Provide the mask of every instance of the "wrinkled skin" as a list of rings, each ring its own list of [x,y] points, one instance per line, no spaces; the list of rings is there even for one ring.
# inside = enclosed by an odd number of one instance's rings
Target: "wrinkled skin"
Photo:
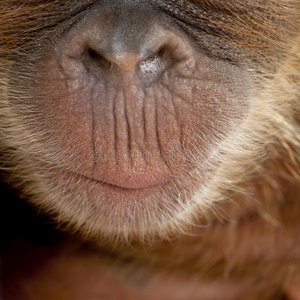
[[[12,229],[3,231],[2,254],[2,291],[4,300],[25,299],[162,299],[300,299],[299,283],[300,243],[297,238],[299,208],[299,168],[298,164],[299,128],[299,48],[299,1],[230,1],[225,5],[220,1],[111,1],[65,1],[14,1],[0,4],[0,26],[3,30],[0,55],[2,72],[0,118],[3,179],[15,188],[17,196],[7,195],[3,204],[3,227]]]

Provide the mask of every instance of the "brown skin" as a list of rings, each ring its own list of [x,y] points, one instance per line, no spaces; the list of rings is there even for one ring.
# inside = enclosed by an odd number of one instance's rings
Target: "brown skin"
[[[49,299],[176,299],[180,300],[207,299],[300,299],[300,231],[299,120],[300,78],[299,1],[208,1],[120,1],[15,1],[0,2],[0,53],[1,67],[0,146],[4,180],[18,190],[18,196],[7,195],[2,205],[2,300]]]

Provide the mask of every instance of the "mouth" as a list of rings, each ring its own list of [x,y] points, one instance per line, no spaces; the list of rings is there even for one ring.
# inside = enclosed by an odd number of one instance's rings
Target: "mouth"
[[[79,173],[75,173],[71,171],[68,171],[81,178],[85,180],[87,180],[95,184],[104,186],[106,188],[111,190],[124,192],[129,191],[127,192],[142,191],[149,190],[149,189],[161,186],[167,183],[167,181],[163,181],[159,183],[154,183],[146,180],[140,176],[135,178],[130,178],[129,180],[125,181],[119,181],[119,183],[114,183],[98,179],[84,175]]]
[[[131,176],[128,181],[124,179],[128,172],[123,173],[119,170],[119,176],[111,177],[115,180],[109,180],[104,176],[101,178],[95,178],[94,174],[85,174],[85,170],[74,170],[60,166],[53,167],[45,174],[46,184],[50,185],[53,192],[60,191],[59,197],[55,197],[53,205],[56,214],[62,215],[73,224],[74,217],[79,222],[81,227],[90,228],[88,234],[100,234],[104,230],[112,234],[122,234],[154,231],[183,213],[188,212],[191,206],[195,201],[191,199],[195,192],[195,186],[191,185],[190,176],[193,176],[192,171],[184,174],[178,175],[172,174],[164,177],[160,175],[156,177],[157,180],[151,180],[155,174],[155,170],[136,174]]]
[[[169,185],[174,181],[174,178],[164,178],[161,176],[151,180],[148,173],[148,177],[144,175],[134,175],[126,177],[116,177],[112,180],[101,179],[68,169],[60,169],[59,171],[71,180],[72,182],[77,181],[77,186],[87,186],[96,188],[98,191],[102,191],[102,193],[109,193],[113,198],[113,194],[119,194],[123,196],[127,195],[136,196],[150,193],[156,191],[160,190]]]

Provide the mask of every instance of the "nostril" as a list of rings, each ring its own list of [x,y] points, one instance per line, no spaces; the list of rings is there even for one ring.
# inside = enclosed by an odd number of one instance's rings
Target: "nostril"
[[[87,55],[92,62],[102,69],[107,70],[109,70],[113,68],[113,62],[106,58],[105,57],[104,55],[90,47],[88,47],[87,52],[86,50]]]
[[[166,48],[164,47],[160,47],[162,48],[158,48],[160,49],[149,56],[149,57],[141,61],[140,64],[143,64],[149,62],[158,62],[158,60],[164,61],[166,57],[165,56],[166,52]]]
[[[168,51],[167,47],[163,46],[164,47],[161,47],[153,54],[146,59],[142,61],[139,63],[139,67],[141,72],[144,76],[156,77],[157,78],[162,73],[172,64],[172,60],[171,55],[168,55]]]
[[[92,48],[88,48],[87,53],[88,51],[89,56],[94,60],[97,60],[99,57],[103,57],[93,49]]]
[[[161,47],[160,47],[156,54],[156,56],[163,58],[165,55],[167,51],[167,47],[165,46]]]

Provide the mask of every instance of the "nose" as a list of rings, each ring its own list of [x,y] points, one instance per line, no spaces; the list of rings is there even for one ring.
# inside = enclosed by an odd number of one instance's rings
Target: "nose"
[[[170,31],[161,27],[157,26],[154,28],[148,28],[148,30],[143,30],[132,27],[127,29],[127,31],[120,33],[117,27],[115,30],[110,29],[108,35],[107,31],[102,39],[92,35],[95,30],[89,32],[88,40],[82,41],[82,48],[88,49],[87,53],[90,63],[97,66],[100,72],[108,72],[118,70],[125,73],[136,72],[141,76],[151,77],[155,78],[165,71],[172,63],[178,59],[176,52],[178,48],[179,39],[173,34],[170,35]]]
[[[120,12],[114,8],[102,11],[98,11],[93,17],[88,20],[84,20],[81,25],[76,28],[70,38],[69,42],[65,46],[67,57],[71,58],[84,65],[86,70],[91,70],[97,73],[103,73],[108,76],[120,72],[124,74],[133,73],[137,74],[140,82],[154,82],[159,76],[178,62],[187,61],[192,55],[191,47],[187,41],[186,36],[179,32],[178,28],[167,25],[164,18],[160,18],[154,13],[150,11],[146,11],[138,14],[130,9]]]
[[[160,44],[158,40],[155,46],[157,47],[142,47],[145,45],[141,45],[133,51],[123,46],[119,45],[116,47],[112,44],[109,45],[109,47],[96,47],[95,44],[88,45],[88,54],[90,58],[91,62],[98,65],[99,68],[105,70],[111,70],[115,67],[124,72],[130,72],[139,71],[143,73],[161,73],[171,64],[172,60],[172,50],[168,49],[168,45],[164,43],[164,39],[162,39]],[[113,50],[116,48],[118,49],[117,51]]]

